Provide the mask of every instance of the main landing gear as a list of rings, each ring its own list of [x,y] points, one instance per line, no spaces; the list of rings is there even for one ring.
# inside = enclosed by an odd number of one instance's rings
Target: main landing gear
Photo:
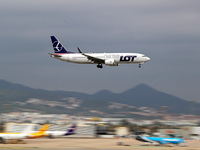
[[[140,63],[138,67],[141,68],[141,64]]]
[[[97,67],[97,68],[101,68],[102,70],[103,66],[102,64],[98,64]]]

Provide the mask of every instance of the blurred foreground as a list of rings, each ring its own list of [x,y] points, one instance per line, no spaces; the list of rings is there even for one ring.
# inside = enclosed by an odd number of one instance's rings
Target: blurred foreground
[[[133,139],[121,139],[113,138],[115,139],[95,138],[60,138],[54,139],[40,138],[42,139],[38,139],[30,140],[32,139],[27,139],[24,141],[28,144],[16,144],[18,145],[10,144],[0,144],[0,148],[11,149],[61,149],[80,150],[92,149],[99,150],[103,149],[110,150],[118,150],[116,149],[123,150],[129,149],[146,150],[152,150],[156,149],[163,150],[199,150],[200,148],[200,142],[196,141],[187,141],[187,146],[185,147],[174,147],[154,146],[141,146],[142,143]],[[122,143],[121,145],[118,143]]]

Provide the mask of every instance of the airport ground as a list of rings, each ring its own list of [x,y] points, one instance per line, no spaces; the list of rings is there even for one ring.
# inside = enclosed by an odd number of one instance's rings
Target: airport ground
[[[30,149],[51,150],[57,149],[60,150],[156,150],[154,149],[161,150],[200,150],[200,141],[187,141],[187,143],[185,147],[181,147],[177,146],[173,147],[157,146],[141,146],[142,142],[138,141],[134,139],[112,139],[92,138],[57,138],[53,139],[43,138],[39,138],[37,139],[25,139],[26,144],[0,144],[0,148],[1,150],[16,149],[30,150]]]

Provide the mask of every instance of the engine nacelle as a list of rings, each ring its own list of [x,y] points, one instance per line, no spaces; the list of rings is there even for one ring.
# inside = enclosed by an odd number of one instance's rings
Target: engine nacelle
[[[105,65],[114,66],[118,66],[118,62],[117,64],[114,59],[109,59],[105,60]]]

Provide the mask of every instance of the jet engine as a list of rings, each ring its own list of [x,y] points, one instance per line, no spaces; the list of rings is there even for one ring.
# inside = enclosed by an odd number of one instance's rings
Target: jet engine
[[[114,66],[118,66],[118,62],[117,64],[114,59],[109,59],[105,60],[105,65]]]

